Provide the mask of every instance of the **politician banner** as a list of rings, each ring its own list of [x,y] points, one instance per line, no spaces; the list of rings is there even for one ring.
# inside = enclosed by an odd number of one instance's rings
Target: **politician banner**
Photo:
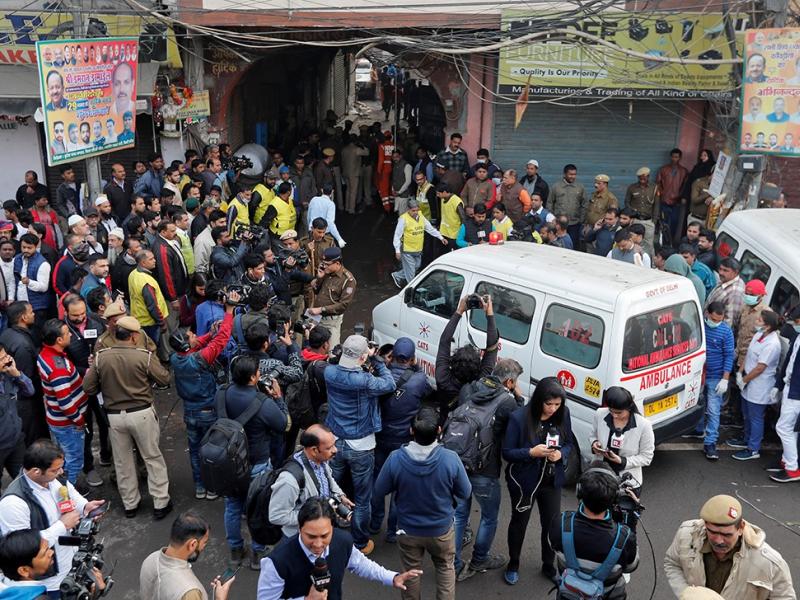
[[[775,155],[800,155],[800,29],[761,29],[747,31],[745,38],[745,56],[742,91],[742,108],[740,134],[740,150]]]
[[[736,85],[731,75],[738,64],[692,64],[663,62],[630,55],[621,50],[628,50],[651,56],[677,59],[711,60],[732,59],[731,49],[725,35],[725,25],[721,14],[689,13],[665,13],[610,11],[595,15],[576,18],[560,27],[575,31],[577,35],[559,34],[533,40],[525,45],[504,47],[500,52],[498,87],[499,94],[517,98],[530,79],[529,96],[568,96],[597,98],[610,97],[656,99],[730,98]],[[540,28],[551,27],[558,16],[542,17],[531,16],[530,12],[506,11],[503,15],[501,29],[513,37],[518,37]],[[738,41],[746,23],[745,18],[734,18],[732,22]],[[580,34],[589,34],[621,49],[599,44]]]
[[[102,154],[135,145],[135,109],[138,47],[138,37],[41,41],[36,43],[49,165],[55,165]]]

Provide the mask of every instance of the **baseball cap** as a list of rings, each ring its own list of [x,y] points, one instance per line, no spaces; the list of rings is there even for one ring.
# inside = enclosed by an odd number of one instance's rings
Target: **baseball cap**
[[[342,346],[342,353],[339,362],[339,366],[346,368],[355,368],[360,366],[360,358],[369,351],[368,341],[365,337],[358,335],[350,335],[345,341]]]
[[[289,167],[285,165],[281,165],[283,166],[279,167],[279,173],[288,173],[289,171]]]
[[[99,206],[105,203],[109,203],[110,202],[108,198],[105,194],[100,194],[102,195],[98,195],[95,201],[95,206]]]
[[[767,291],[764,283],[761,280],[755,279],[748,282],[745,287],[745,293],[751,295],[761,296],[766,295]]]
[[[287,229],[280,237],[280,241],[284,241],[288,239],[296,239],[298,236],[297,232],[293,229]]]
[[[741,503],[734,497],[727,495],[718,495],[709,499],[702,507],[700,513],[700,518],[709,523],[722,526],[737,524],[742,519],[742,512]]]
[[[68,227],[72,227],[77,224],[85,220],[82,216],[78,215],[73,215],[68,218]]]
[[[326,248],[323,252],[323,259],[326,261],[341,261],[342,256],[341,249],[337,247]]]
[[[137,332],[141,331],[141,326],[139,322],[135,317],[129,316],[124,316],[117,321],[117,327],[133,332]]]
[[[97,216],[100,214],[99,213],[95,207],[89,207],[84,211],[84,215],[85,217],[92,216]]]
[[[123,315],[127,314],[125,308],[120,302],[114,302],[107,306],[103,315],[106,319],[117,316]]]
[[[527,162],[527,165],[532,165],[538,168],[539,168],[539,164],[537,160],[536,159],[532,159]]]
[[[415,346],[413,341],[407,337],[401,337],[395,341],[392,353],[393,358],[396,358],[402,360],[409,360],[415,357]]]

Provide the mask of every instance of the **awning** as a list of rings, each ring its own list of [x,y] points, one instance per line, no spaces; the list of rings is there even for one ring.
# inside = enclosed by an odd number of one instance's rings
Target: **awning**
[[[0,65],[0,115],[14,116],[32,116],[41,105],[38,75],[37,68],[14,65]],[[148,98],[153,95],[159,68],[159,63],[140,63],[137,69],[137,98]],[[148,113],[150,105],[148,101]]]

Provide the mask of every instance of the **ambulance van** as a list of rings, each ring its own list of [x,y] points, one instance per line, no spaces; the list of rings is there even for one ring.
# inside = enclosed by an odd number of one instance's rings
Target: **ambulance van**
[[[499,357],[516,359],[525,371],[518,381],[522,392],[528,399],[539,379],[556,375],[566,389],[575,437],[586,460],[591,457],[588,440],[595,410],[600,407],[604,388],[618,384],[631,391],[641,412],[652,422],[657,443],[684,433],[695,425],[701,413],[700,396],[704,376],[705,346],[702,309],[690,279],[593,255],[525,242],[510,242],[501,246],[477,245],[446,254],[421,271],[404,290],[373,308],[373,339],[382,345],[405,335],[415,341],[417,362],[433,383],[435,358],[441,333],[458,306],[460,298],[470,294],[491,295],[500,339]],[[470,310],[461,318],[451,351],[467,343],[484,349],[486,322],[483,310]]]

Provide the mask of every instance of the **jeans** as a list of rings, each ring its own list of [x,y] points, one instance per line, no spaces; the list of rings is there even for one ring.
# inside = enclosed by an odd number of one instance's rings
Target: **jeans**
[[[679,234],[681,225],[680,222],[681,204],[669,205],[662,203],[661,206],[661,214],[662,222],[666,223],[668,226],[673,244],[676,241]]]
[[[472,497],[459,501],[456,507],[455,518],[455,568],[457,573],[464,562],[461,557],[464,531],[468,525],[473,497],[478,503],[481,513],[479,526],[474,544],[471,563],[478,564],[485,561],[488,555],[497,530],[499,506],[501,498],[500,482],[498,478],[476,475],[469,475],[472,488]]]
[[[200,410],[184,409],[184,421],[186,428],[192,476],[196,490],[204,490],[200,475],[200,463],[199,450],[201,442],[206,433],[217,420],[216,413],[213,408]]]
[[[160,338],[161,330],[158,324],[153,324],[155,325],[142,326],[143,331],[152,339],[154,343],[158,346]]]
[[[522,547],[528,523],[534,501],[538,506],[539,512],[542,560],[544,566],[554,568],[555,554],[550,545],[548,536],[550,525],[554,517],[561,513],[561,490],[543,481],[532,501],[530,496],[521,497],[519,486],[511,485],[509,489],[512,511],[508,527],[509,562],[507,567],[507,571],[518,571]],[[517,510],[517,506],[527,509],[521,511]]]
[[[243,548],[244,542],[241,532],[242,523],[241,519],[246,499],[246,491],[242,496],[224,497],[224,523],[227,542],[231,550]],[[270,462],[255,465],[251,471],[251,478],[266,470],[270,469]],[[254,553],[263,551],[266,547],[253,541],[252,544],[252,549]]]
[[[741,404],[744,429],[743,434],[743,438],[746,442],[749,450],[753,452],[759,452],[764,432],[765,413],[768,405],[753,403],[741,398]]]
[[[83,428],[72,425],[62,427],[50,427],[51,434],[55,441],[61,448],[64,453],[64,469],[66,472],[68,481],[74,485],[76,484],[78,475],[82,471],[84,460],[84,439],[85,433]]]
[[[410,253],[406,252],[401,252],[401,269],[392,274],[404,279],[408,284],[414,278],[421,265],[422,256],[421,252]]]
[[[374,458],[373,482],[377,479],[378,475],[389,455],[392,451],[400,448],[403,443],[390,443],[378,441],[375,449]],[[372,496],[371,507],[370,530],[375,531],[379,531],[386,513],[384,497]],[[394,492],[390,498],[389,512],[387,524],[387,536],[394,535],[397,530],[397,518]]]
[[[581,227],[582,227],[580,223],[575,223],[577,224],[567,226],[567,232],[573,243],[573,247],[576,251],[580,249],[581,233]]]
[[[351,523],[351,532],[355,546],[361,550],[369,541],[368,528],[369,524],[373,484],[373,477],[375,454],[373,450],[361,451],[354,450],[342,439],[338,439],[336,443],[337,453],[331,462],[332,475],[339,485],[349,470],[352,479],[355,507]]]
[[[698,430],[704,431],[704,445],[714,445],[717,443],[719,436],[720,415],[723,402],[723,397],[716,393],[715,389],[720,380],[718,379],[707,379],[705,388],[706,394],[706,408],[704,416],[701,420]]]

